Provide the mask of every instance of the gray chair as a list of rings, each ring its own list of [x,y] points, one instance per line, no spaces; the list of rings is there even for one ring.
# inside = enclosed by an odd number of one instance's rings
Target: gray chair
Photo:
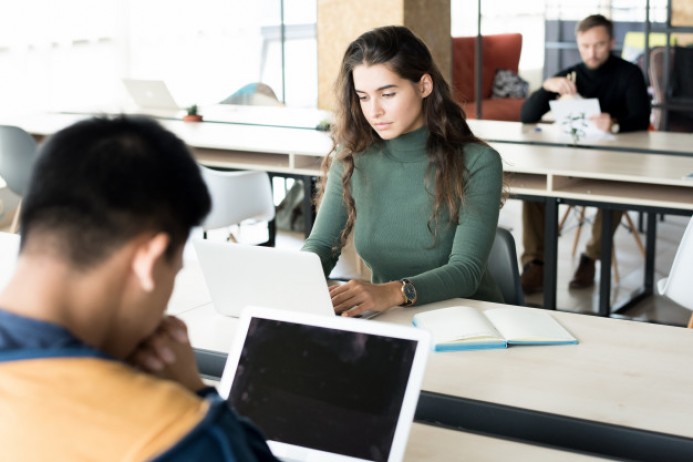
[[[487,267],[489,272],[498,285],[507,304],[523,306],[525,302],[523,292],[521,286],[516,247],[514,239],[509,230],[499,227],[496,231],[494,242],[489,257]]]
[[[22,198],[27,190],[31,174],[37,155],[37,144],[33,137],[21,128],[13,126],[0,125],[0,177],[2,177],[10,190]],[[21,201],[16,210],[15,215],[9,232],[16,232],[19,225],[18,219],[20,214]]]

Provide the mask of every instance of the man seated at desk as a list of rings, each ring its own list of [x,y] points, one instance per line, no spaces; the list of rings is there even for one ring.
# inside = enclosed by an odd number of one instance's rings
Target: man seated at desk
[[[21,246],[15,274],[0,295],[0,442],[3,460],[244,460],[275,460],[258,430],[235,414],[211,387],[206,389],[199,376],[183,322],[163,315],[182,261],[183,248],[192,227],[199,224],[210,210],[211,200],[197,166],[183,142],[149,119],[123,117],[114,119],[88,119],[55,134],[42,149],[21,212]]]
[[[536,123],[550,110],[549,101],[561,97],[580,96],[586,98],[598,98],[602,113],[591,118],[597,128],[605,132],[618,133],[648,129],[650,114],[650,103],[642,71],[637,66],[611,54],[615,42],[612,22],[601,15],[592,15],[579,22],[576,28],[576,36],[578,48],[582,62],[561,71],[545,81],[542,86],[527,99],[521,110],[521,122],[526,123]],[[523,242],[524,252],[522,256],[523,272],[521,279],[523,290],[528,294],[543,291],[544,205],[538,202],[523,202]],[[572,290],[594,285],[595,263],[601,254],[602,211],[598,210],[592,229],[592,235],[580,260],[579,265],[569,285]],[[620,222],[623,211],[612,211],[612,237]]]

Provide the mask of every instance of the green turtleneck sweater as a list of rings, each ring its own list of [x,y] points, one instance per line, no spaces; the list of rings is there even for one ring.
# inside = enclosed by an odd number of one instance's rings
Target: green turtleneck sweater
[[[486,270],[488,256],[494,240],[499,214],[502,186],[502,164],[499,154],[488,146],[470,142],[464,149],[465,174],[460,180],[464,185],[464,196],[458,225],[450,225],[447,213],[443,210],[435,239],[427,227],[433,208],[434,197],[425,188],[424,180],[429,162],[425,151],[429,131],[424,127],[382,143],[354,156],[355,167],[351,180],[351,188],[356,210],[356,219],[353,233],[356,250],[372,272],[372,283],[383,283],[408,277],[417,289],[417,305],[458,297],[503,302],[502,295]],[[342,195],[343,190],[341,182],[343,163],[334,161],[329,171],[324,197],[312,231],[302,249],[319,254],[326,276],[331,272],[338,258],[332,250],[338,242],[347,217]]]

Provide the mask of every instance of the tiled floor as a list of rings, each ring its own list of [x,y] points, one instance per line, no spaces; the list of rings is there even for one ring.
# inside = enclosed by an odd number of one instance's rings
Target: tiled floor
[[[568,283],[572,276],[581,252],[590,236],[591,227],[588,223],[581,232],[575,258],[571,254],[577,226],[577,218],[573,215],[566,221],[559,243],[557,309],[590,314],[596,314],[598,310],[598,278],[593,288],[578,290],[568,290]],[[644,275],[644,260],[633,237],[625,226],[621,226],[615,236],[615,242],[620,280],[618,284],[612,281],[612,305],[619,305],[629,300],[642,284]],[[621,315],[615,316],[645,321],[681,326],[685,326],[691,314],[690,311],[656,294],[640,302]],[[689,218],[678,216],[666,216],[664,221],[658,221],[658,228],[656,250],[655,281],[667,275],[680,240]],[[508,200],[500,214],[499,225],[510,229],[515,238],[519,256],[522,252],[521,202],[516,200]],[[342,258],[332,275],[345,278],[368,277],[360,268],[353,253],[347,252],[347,258]],[[299,248],[303,241],[302,233],[280,231],[277,240],[277,247]],[[529,306],[540,306],[543,300],[542,293],[525,297]],[[588,207],[586,215],[588,219],[594,216],[596,209]],[[631,216],[637,226],[637,214],[632,212]],[[565,205],[559,210],[559,216],[563,215]],[[644,244],[644,235],[641,236]]]

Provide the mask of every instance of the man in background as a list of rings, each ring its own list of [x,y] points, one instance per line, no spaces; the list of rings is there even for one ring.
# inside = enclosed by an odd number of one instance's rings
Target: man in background
[[[196,164],[183,142],[148,118],[89,119],[62,130],[49,139],[40,153],[21,212],[21,246],[15,274],[0,295],[0,441],[4,460],[111,460],[116,461],[173,460],[238,461],[275,460],[258,430],[245,420],[237,416],[212,388],[206,388],[200,379],[183,322],[164,314],[191,227],[198,225],[211,209],[210,197]]]
[[[543,82],[542,88],[531,94],[521,109],[521,122],[526,123],[537,123],[550,109],[549,101],[562,97],[598,98],[602,113],[592,117],[592,121],[599,130],[614,134],[648,129],[650,116],[650,101],[642,72],[639,67],[612,54],[615,42],[613,34],[613,23],[602,15],[592,15],[579,22],[576,28],[576,39],[582,62],[563,70]],[[543,291],[544,225],[545,208],[542,203],[525,201],[523,205],[523,242],[524,252],[521,258],[523,266],[521,281],[524,292],[530,294]],[[594,285],[595,261],[601,257],[601,240],[603,211],[599,209],[592,227],[592,234],[572,279],[569,284],[570,289],[586,288]],[[612,229],[608,231],[613,236],[620,222],[623,211],[612,211]]]

